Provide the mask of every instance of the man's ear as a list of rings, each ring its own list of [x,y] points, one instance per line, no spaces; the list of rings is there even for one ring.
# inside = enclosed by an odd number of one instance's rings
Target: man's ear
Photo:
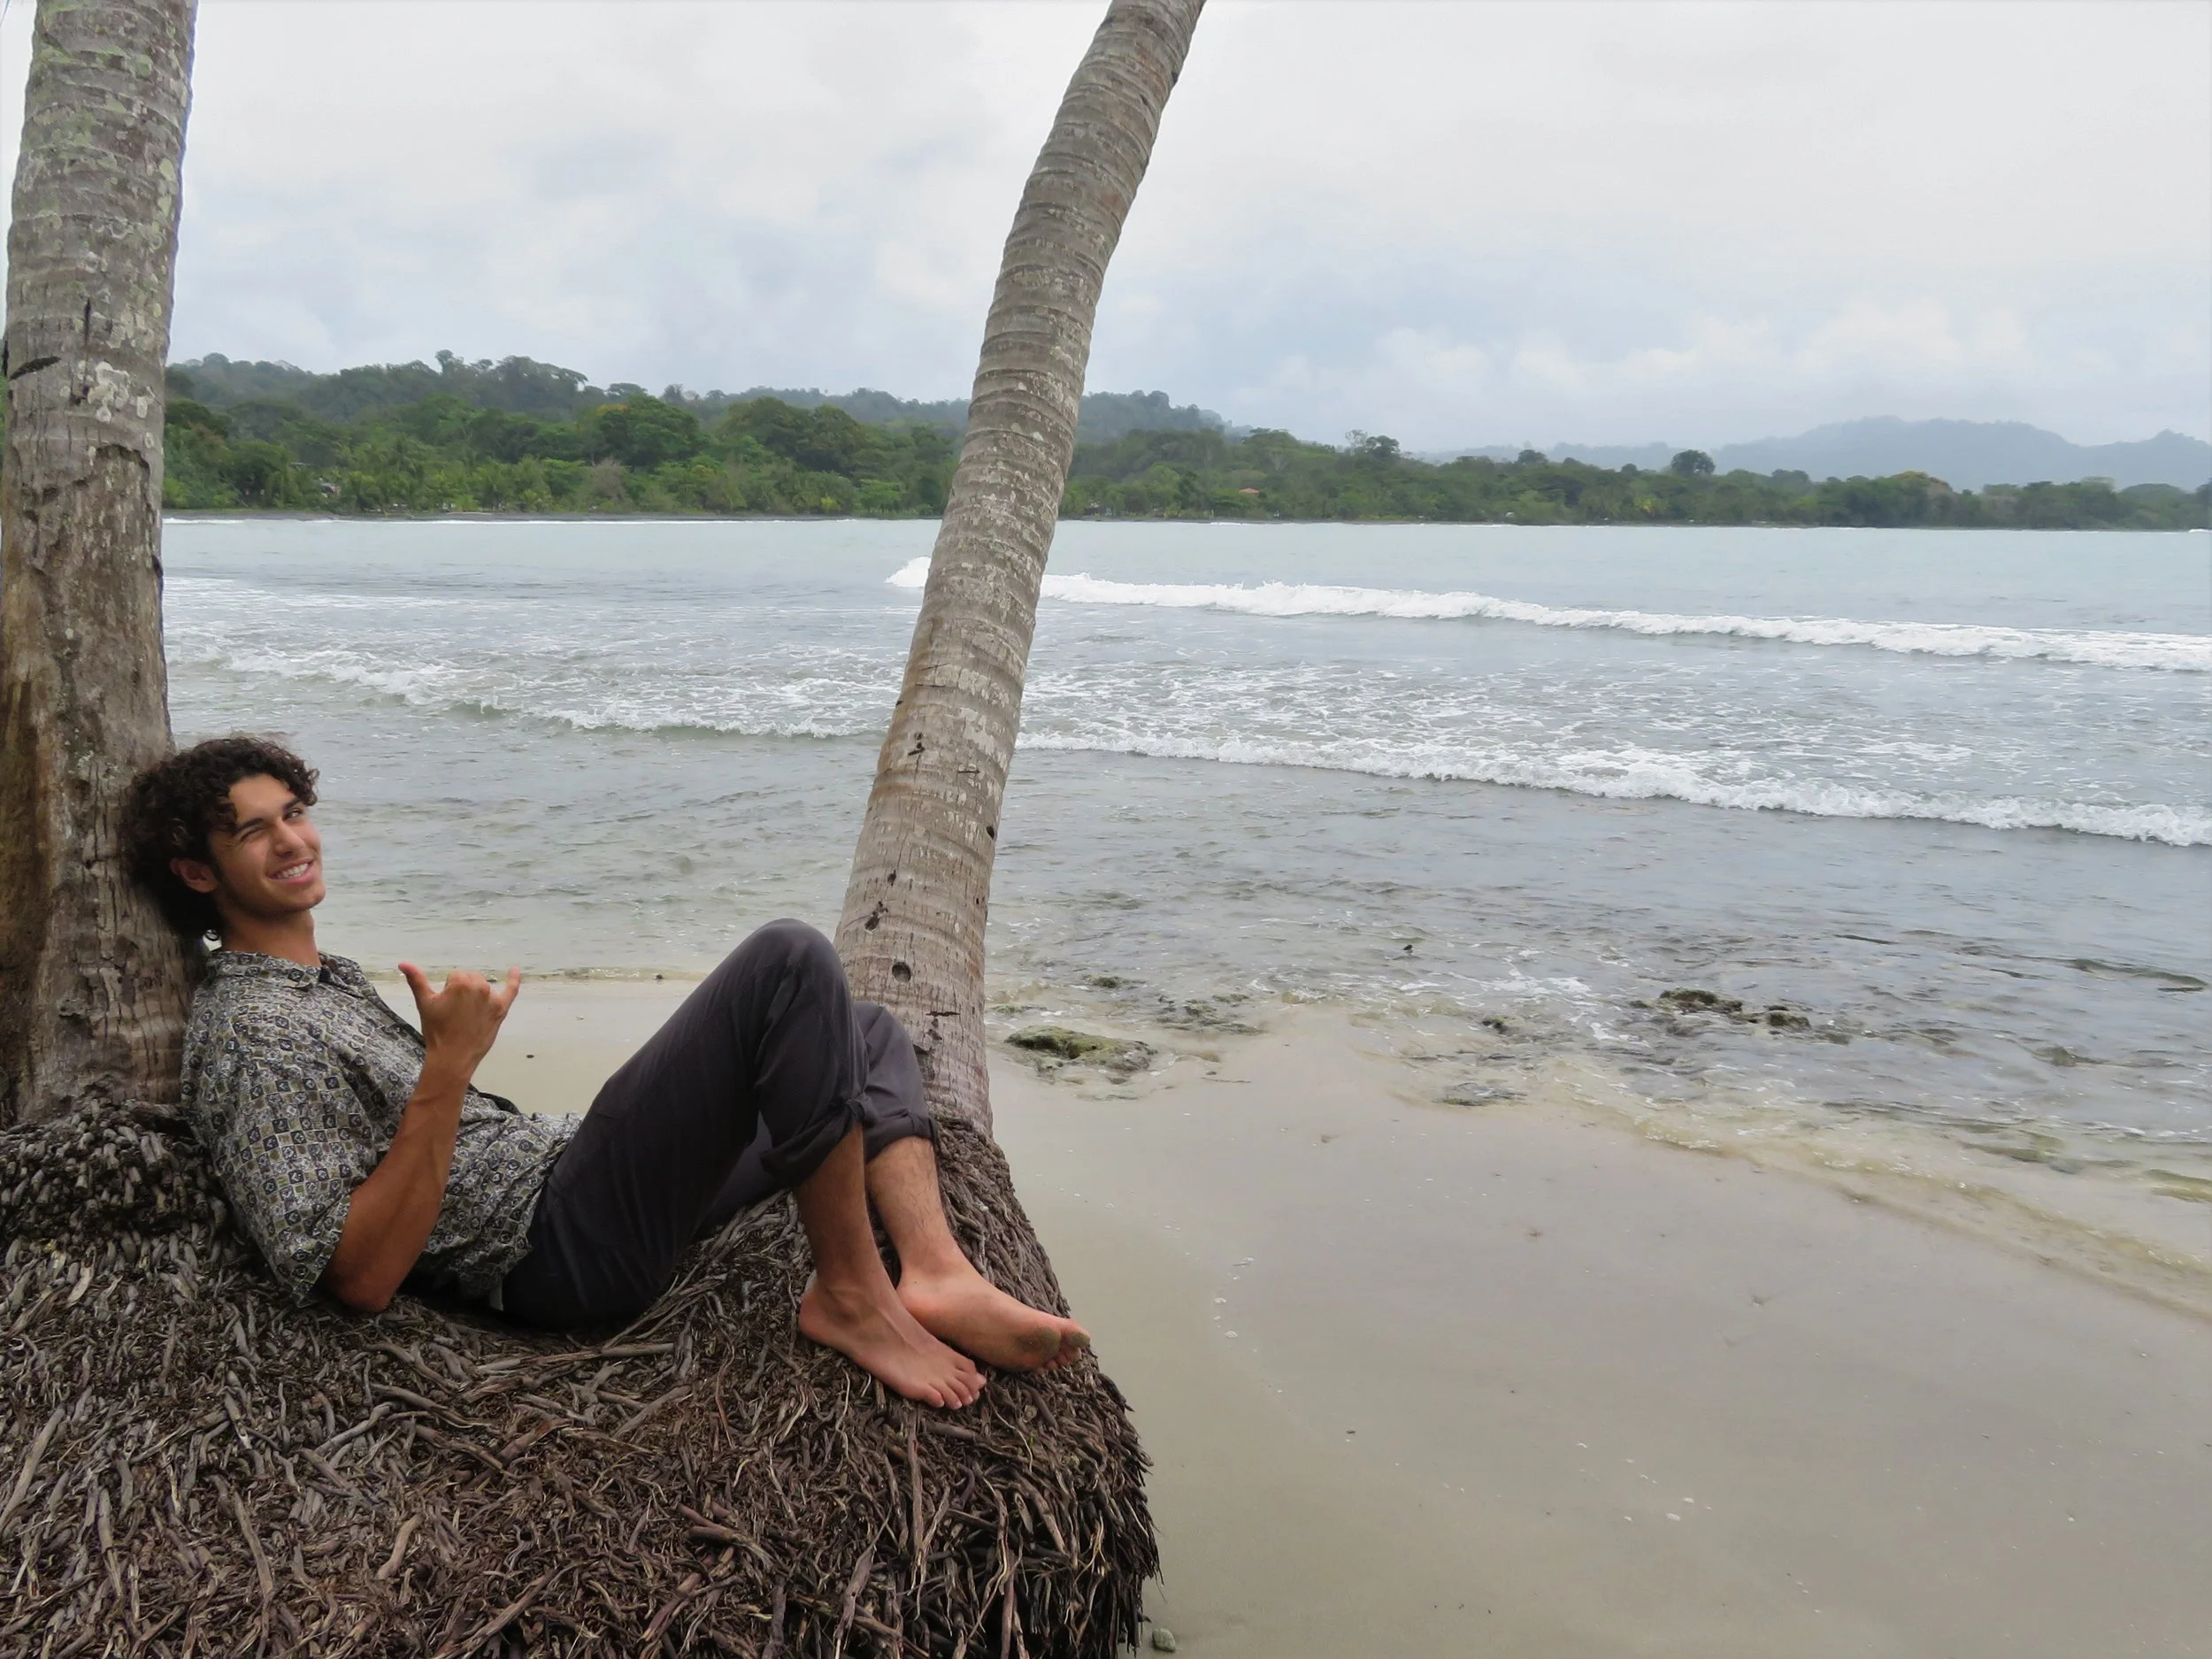
[[[170,869],[188,887],[203,894],[212,894],[217,890],[218,883],[211,867],[199,861],[179,858],[171,860]]]

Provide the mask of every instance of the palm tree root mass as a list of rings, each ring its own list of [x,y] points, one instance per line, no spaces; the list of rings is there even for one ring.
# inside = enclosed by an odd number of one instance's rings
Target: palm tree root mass
[[[1141,1586],[1158,1564],[1138,1443],[1121,1396],[1090,1358],[1049,1376],[996,1376],[978,1407],[953,1415],[909,1406],[795,1330],[810,1257],[787,1197],[743,1216],[696,1250],[671,1292],[635,1325],[588,1343],[524,1331],[409,1297],[375,1320],[286,1304],[240,1237],[190,1137],[172,1115],[145,1108],[84,1111],[0,1133],[0,1650],[51,1653],[620,1654],[1109,1655],[1137,1635]],[[1065,1309],[996,1147],[956,1120],[941,1125],[943,1195],[959,1241],[987,1276],[1025,1301]]]

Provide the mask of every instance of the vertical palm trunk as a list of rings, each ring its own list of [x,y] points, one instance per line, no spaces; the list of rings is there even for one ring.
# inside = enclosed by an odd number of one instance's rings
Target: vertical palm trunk
[[[1164,107],[1178,77],[1204,0],[1115,0],[1070,85],[1015,215],[987,325],[964,447],[939,535],[903,681],[884,746],[854,861],[837,941],[857,994],[887,1003],[905,1022],[920,1052],[932,1106],[991,1125],[983,1015],[986,919],[1001,804],[1014,748],[1040,588],[1068,474],[1095,310],[1107,266],[1148,165]]]
[[[164,394],[196,0],[39,0],[8,249],[4,464],[0,465],[0,1125],[84,1104],[173,1096],[186,989],[184,952],[119,860],[117,810],[131,774],[170,746],[159,599]]]

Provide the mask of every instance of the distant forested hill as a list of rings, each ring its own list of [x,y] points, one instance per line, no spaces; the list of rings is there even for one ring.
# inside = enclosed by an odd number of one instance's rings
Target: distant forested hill
[[[1079,416],[1079,442],[1109,441],[1138,431],[1228,430],[1228,424],[1216,412],[1197,407],[1173,405],[1164,392],[1088,393],[1081,400]],[[824,394],[818,390],[760,388],[731,396],[730,402],[771,397],[798,408],[828,405],[841,408],[859,420],[873,424],[926,424],[956,436],[964,431],[968,403],[964,399],[923,402],[900,399],[890,394],[864,388],[848,394]],[[710,403],[726,396],[715,392],[701,402]]]
[[[582,373],[521,357],[470,362],[442,350],[433,363],[368,365],[321,374],[281,363],[234,361],[218,353],[177,365],[196,400],[217,411],[250,402],[282,402],[328,420],[349,421],[444,395],[476,407],[551,419],[571,419],[595,406],[647,394],[634,383],[589,384]],[[795,408],[837,407],[870,426],[927,426],[956,438],[965,429],[968,400],[915,401],[865,388],[844,394],[759,387],[741,393],[695,392],[672,385],[659,398],[709,420],[733,404],[771,398]],[[1079,410],[1079,441],[1107,441],[1137,430],[1225,429],[1227,422],[1210,410],[1172,404],[1165,393],[1087,393]]]
[[[588,402],[606,401],[608,392],[588,386],[582,373],[519,357],[468,363],[449,351],[439,352],[434,365],[419,363],[358,366],[325,374],[282,363],[234,361],[218,353],[171,368],[173,393],[180,381],[194,399],[218,409],[254,402],[283,403],[326,420],[352,421],[379,411],[413,404],[433,396],[449,396],[472,406],[550,419],[570,419]]]

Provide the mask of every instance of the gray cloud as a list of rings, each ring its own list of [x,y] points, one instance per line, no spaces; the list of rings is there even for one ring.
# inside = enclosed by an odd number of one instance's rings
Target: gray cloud
[[[1102,308],[1093,385],[1161,387],[1243,419],[1326,437],[1359,426],[1424,447],[1462,442],[1729,442],[1867,413],[2029,419],[2086,442],[2212,427],[2212,9],[2171,4],[1238,4],[1215,0],[1173,106]],[[280,357],[318,368],[432,352],[524,353],[650,385],[873,384],[914,396],[964,391],[1007,216],[1096,6],[206,0],[203,9],[176,326],[177,353]],[[1,25],[7,139],[18,130],[27,4]]]

